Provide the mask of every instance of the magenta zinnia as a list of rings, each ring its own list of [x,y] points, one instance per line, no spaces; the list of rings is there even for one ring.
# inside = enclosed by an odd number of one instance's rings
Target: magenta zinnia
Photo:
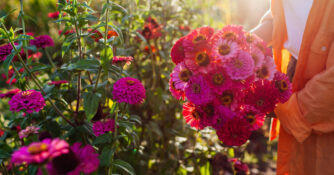
[[[245,96],[245,103],[252,106],[256,107],[259,110],[264,113],[271,112],[273,111],[277,102],[278,95],[278,90],[273,86],[269,80],[259,80],[255,82],[249,87],[249,88]]]
[[[115,124],[115,121],[112,119],[103,119],[105,120],[98,121],[93,124],[93,131],[96,136],[98,136],[110,131],[113,132],[115,127],[114,128]]]
[[[221,140],[225,145],[230,146],[240,146],[246,142],[250,136],[251,134],[249,123],[245,120],[237,118],[233,118],[235,119],[228,120],[220,129],[219,128],[216,132],[218,136],[219,140]]]
[[[112,95],[113,93],[113,97],[117,102],[121,103],[124,102],[130,104],[139,104],[143,103],[143,102],[146,97],[146,92],[144,87],[139,80],[130,77],[126,77],[118,80],[114,85]]]
[[[184,90],[187,85],[189,81],[192,76],[192,72],[185,66],[183,62],[182,62],[178,64],[177,64],[170,76],[171,76],[172,83],[173,82],[176,89]]]
[[[250,130],[253,131],[259,129],[263,124],[265,119],[265,115],[255,108],[255,107],[247,105],[244,105],[240,107],[239,116],[241,118],[246,119],[246,120],[250,125]]]
[[[10,106],[10,110],[13,111],[18,112],[22,110],[24,110],[28,113],[32,113],[33,111],[37,112],[41,110],[45,105],[45,101],[41,93],[37,91],[33,90],[26,90],[28,91],[23,91],[14,95],[10,101],[8,103]]]
[[[11,162],[17,164],[28,163],[26,164],[36,163],[38,164],[43,163],[53,158],[65,153],[68,153],[69,149],[68,150],[69,146],[67,142],[63,140],[56,138],[52,140],[50,139],[44,139],[43,141],[39,142],[34,142],[32,143],[28,146],[24,146],[17,150],[13,153],[11,158]]]
[[[52,38],[48,35],[43,35],[36,37],[34,40],[30,40],[30,44],[33,45],[34,45],[38,48],[43,48],[51,46],[54,46],[54,42]]]
[[[279,90],[279,99],[280,103],[285,103],[289,99],[292,94],[292,86],[288,78],[285,74],[278,72],[275,73],[275,74],[272,82],[275,87]]]
[[[213,69],[212,67],[209,72],[205,77],[207,79],[210,86],[214,93],[221,94],[223,91],[232,87],[232,81],[230,78],[226,73],[223,67],[222,67],[215,65]]]
[[[47,169],[49,174],[52,175],[58,175],[62,174],[71,175],[80,175],[81,173],[85,174],[89,174],[94,172],[94,171],[98,169],[100,161],[99,160],[99,154],[97,154],[95,150],[91,145],[81,146],[81,143],[74,143],[70,148],[68,153],[60,155],[60,156],[54,158],[51,162],[47,164]]]
[[[186,86],[185,90],[185,94],[188,100],[193,103],[197,105],[203,105],[208,103],[213,100],[214,97],[211,90],[208,86],[208,84],[205,79],[200,75],[195,76],[191,77],[189,84]]]
[[[216,111],[215,109],[216,117],[214,122],[213,120],[213,128],[218,129],[220,129],[224,125],[226,121],[230,120],[236,117],[236,116],[235,112],[231,111],[230,108],[227,107],[222,105],[216,105]]]
[[[254,62],[250,54],[244,51],[240,51],[237,57],[231,58],[225,65],[225,69],[232,79],[237,80],[243,80],[247,78],[253,74],[254,72]]]
[[[12,44],[5,44],[7,45],[0,46],[0,61],[4,61],[6,58],[11,52],[13,48],[11,45]]]

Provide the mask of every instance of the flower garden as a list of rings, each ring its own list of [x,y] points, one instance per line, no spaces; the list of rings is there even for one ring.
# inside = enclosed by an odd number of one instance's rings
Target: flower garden
[[[276,141],[269,142],[269,130],[271,118],[265,115],[273,111],[277,103],[286,101],[291,94],[291,86],[287,77],[276,71],[270,48],[259,38],[248,31],[257,24],[262,14],[270,7],[266,0],[258,0],[262,11],[254,8],[258,13],[254,19],[247,19],[247,11],[240,13],[245,6],[245,1],[209,0],[203,4],[197,0],[164,1],[154,0],[119,1],[103,0],[94,1],[90,0],[16,0],[0,3],[0,119],[0,174],[58,175],[101,174],[211,174],[218,175],[239,174],[274,174],[276,157]]]

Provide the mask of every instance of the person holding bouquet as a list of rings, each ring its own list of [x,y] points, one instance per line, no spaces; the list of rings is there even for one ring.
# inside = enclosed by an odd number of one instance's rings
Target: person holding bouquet
[[[272,45],[275,62],[279,71],[286,72],[292,81],[293,94],[287,102],[276,107],[275,113],[281,124],[279,129],[277,175],[325,175],[334,174],[334,84],[334,1],[328,0],[271,0],[271,9],[265,14],[260,23],[253,31],[253,32]]]

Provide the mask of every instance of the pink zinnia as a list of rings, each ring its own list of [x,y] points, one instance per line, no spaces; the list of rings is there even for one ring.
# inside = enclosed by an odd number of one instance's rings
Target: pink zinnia
[[[57,175],[62,174],[71,175],[90,174],[97,170],[99,166],[100,162],[99,159],[99,155],[91,145],[87,145],[82,147],[81,145],[82,144],[77,142],[73,144],[70,148],[68,153],[67,154],[63,154],[57,157],[53,158],[51,162],[47,164],[47,169],[49,174],[52,175]]]
[[[57,81],[53,81],[48,83],[48,85],[51,85],[60,86],[61,84],[65,84],[69,82],[66,80],[59,80]]]
[[[174,45],[171,50],[171,55],[172,61],[176,64],[178,64],[184,60],[185,56],[183,41],[185,40],[185,37],[181,37]]]
[[[274,109],[277,102],[278,95],[278,90],[273,86],[269,80],[259,80],[255,82],[249,87],[249,88],[245,96],[245,103],[247,104],[255,107],[262,113],[272,112]]]
[[[10,101],[8,103],[10,106],[10,110],[13,111],[18,112],[22,110],[26,110],[25,111],[30,114],[34,111],[37,112],[41,110],[45,105],[45,101],[41,93],[37,91],[33,90],[26,90],[28,91],[23,91],[18,93],[14,95]]]
[[[48,17],[54,19],[58,19],[59,17],[60,12],[58,11],[54,12],[52,12],[48,13]]]
[[[5,44],[7,45],[0,46],[0,61],[4,61],[6,58],[11,52],[13,48],[11,45],[12,44]]]
[[[0,99],[7,98],[11,98],[16,94],[20,92],[21,92],[21,90],[17,88],[15,89],[8,90],[6,93],[0,93]]]
[[[254,61],[254,64],[255,68],[259,68],[263,63],[264,61],[264,57],[265,57],[263,53],[260,49],[256,48],[251,48],[251,55]]]
[[[250,130],[253,131],[258,129],[263,125],[265,118],[265,114],[262,113],[254,107],[252,106],[246,105],[244,105],[240,107],[239,116],[241,118],[246,119],[246,120],[250,125]]]
[[[186,53],[195,51],[199,49],[207,48],[208,47],[208,43],[210,39],[214,32],[214,29],[210,27],[201,27],[192,31],[186,36],[183,42],[185,50]]]
[[[36,37],[34,40],[30,40],[30,44],[33,45],[34,45],[38,48],[43,48],[51,46],[54,46],[54,42],[52,38],[48,35],[43,35]]]
[[[226,40],[238,42],[239,45],[244,45],[245,39],[244,32],[242,26],[234,25],[228,25],[224,27],[221,30],[217,31],[216,35],[221,37],[216,37],[215,40],[221,38],[225,39]]]
[[[292,86],[288,78],[285,74],[282,73],[277,71],[275,74],[272,82],[275,87],[279,90],[279,102],[281,103],[285,103],[289,99],[292,94]]]
[[[214,93],[221,94],[223,91],[232,87],[232,81],[228,75],[226,73],[223,67],[217,66],[219,65],[214,65],[214,68],[211,68],[210,72],[204,77],[207,79],[210,86]]]
[[[213,122],[213,128],[218,129],[220,129],[224,125],[226,121],[230,120],[236,117],[236,115],[233,111],[229,110],[231,109],[222,105],[215,105],[216,111],[215,109],[216,116],[215,120]]]
[[[29,59],[32,59],[32,61],[35,61],[41,58],[42,57],[42,53],[41,52],[37,52],[35,53],[34,53],[28,56]]]
[[[192,72],[187,68],[183,62],[182,62],[178,64],[177,64],[170,76],[171,76],[171,79],[174,83],[175,88],[177,89],[184,90],[187,85],[189,81],[192,76]]]
[[[259,79],[265,79],[272,80],[276,71],[276,66],[273,58],[268,56],[266,57],[265,57],[264,61],[261,67],[259,67],[256,71],[256,77]]]
[[[188,124],[192,127],[196,128],[197,129],[203,129],[201,123],[201,118],[203,114],[201,114],[201,111],[197,108],[196,108],[194,104],[190,102],[187,102],[183,104],[183,109],[182,113],[184,118],[185,119],[187,124]]]
[[[200,72],[206,74],[209,70],[210,72],[210,65],[214,64],[213,63],[213,58],[209,56],[210,50],[206,49],[207,48],[203,48],[192,52],[186,52],[186,56],[184,62],[187,67],[194,72]]]
[[[219,140],[221,140],[223,143],[224,144],[228,146],[240,146],[246,142],[250,136],[251,135],[251,131],[249,125],[249,123],[245,120],[237,118],[235,118],[225,122],[225,124],[219,129],[216,132],[218,136]]]
[[[181,99],[183,100],[185,99],[185,95],[183,90],[177,89],[176,90],[175,84],[176,83],[171,80],[173,79],[170,79],[169,82],[169,91],[171,92],[172,96],[179,100]]]
[[[96,136],[102,135],[103,134],[107,132],[114,132],[115,121],[112,119],[106,119],[104,120],[98,121],[93,124],[93,131]]]
[[[240,48],[240,47],[236,42],[224,39],[220,36],[215,36],[221,33],[218,33],[213,36],[213,38],[218,37],[218,39],[213,39],[212,42],[211,56],[216,60],[219,62],[224,63],[230,59],[237,56],[239,52]]]
[[[197,105],[203,105],[208,103],[212,101],[214,97],[212,93],[211,88],[208,87],[208,84],[202,75],[198,75],[196,76],[191,77],[189,84],[186,86],[185,90],[185,94],[188,100]]]
[[[123,64],[130,65],[132,60],[133,60],[133,57],[131,56],[114,56],[112,62],[112,64],[119,65],[117,64],[121,65],[125,65]]]
[[[215,100],[216,103],[223,106],[228,107],[232,109],[236,108],[238,104],[241,100],[243,98],[243,94],[241,93],[240,93],[239,89],[235,89],[231,87],[232,88],[226,89],[220,94],[216,95]]]
[[[28,146],[24,146],[14,152],[11,157],[11,162],[17,164],[27,163],[28,164],[34,163],[38,164],[43,163],[62,154],[68,153],[69,149],[69,146],[67,142],[58,138],[56,138],[52,140],[50,139],[44,139],[43,141],[39,142],[34,142],[32,143]]]
[[[254,72],[254,62],[250,54],[245,51],[240,51],[237,57],[232,58],[224,65],[227,72],[232,79],[237,80],[243,80],[251,76]]]
[[[139,80],[129,77],[119,79],[114,85],[112,94],[115,100],[120,103],[125,102],[125,103],[134,104],[139,104],[143,103],[143,102],[146,97],[146,92],[144,87]]]
[[[29,135],[33,134],[37,134],[40,128],[38,127],[33,126],[29,126],[27,127],[23,130],[20,131],[19,134],[18,133],[20,139],[22,139],[29,136]]]

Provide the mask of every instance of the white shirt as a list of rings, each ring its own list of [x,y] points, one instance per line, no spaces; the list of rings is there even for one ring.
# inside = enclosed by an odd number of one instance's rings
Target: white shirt
[[[298,57],[305,28],[309,13],[313,3],[313,0],[283,0],[283,5],[287,30],[288,39],[284,44],[285,49],[286,49],[297,59],[299,58]]]

